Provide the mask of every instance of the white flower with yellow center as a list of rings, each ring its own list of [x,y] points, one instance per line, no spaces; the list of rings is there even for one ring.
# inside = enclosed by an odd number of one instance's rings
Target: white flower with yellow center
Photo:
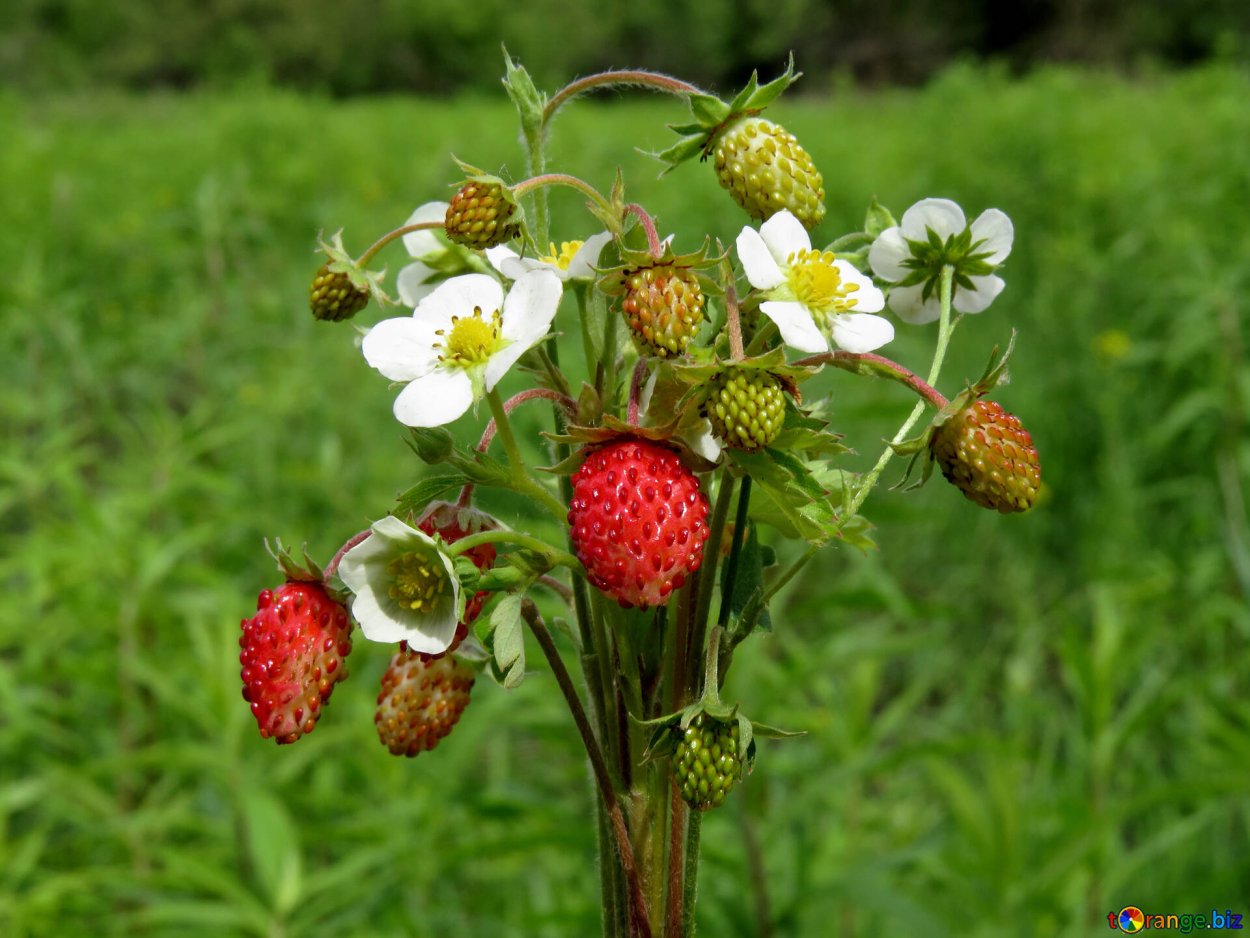
[[[592,236],[585,241],[574,241],[562,242],[559,248],[552,242],[547,254],[537,258],[522,257],[505,245],[487,249],[486,256],[491,265],[505,277],[515,281],[528,271],[539,269],[552,270],[561,281],[593,279],[597,275],[596,266],[603,248],[611,239],[611,234],[606,231]]]
[[[950,199],[926,198],[907,208],[899,225],[884,229],[869,250],[869,262],[877,277],[892,284],[888,305],[904,322],[923,325],[940,317],[940,279],[943,266],[953,267],[952,306],[956,311],[970,314],[985,311],[1006,285],[993,271],[1009,256],[1015,235],[1009,216],[997,209],[987,209],[968,226],[963,209]]]
[[[737,251],[749,282],[768,297],[759,307],[777,326],[786,344],[801,351],[816,353],[830,350],[828,336],[837,347],[856,353],[869,352],[889,342],[895,334],[891,322],[873,314],[884,308],[884,297],[880,290],[851,264],[827,251],[813,250],[806,228],[788,211],[780,211],[763,224],[758,232],[748,226],[737,236]]]
[[[495,386],[512,365],[547,334],[559,303],[563,286],[552,271],[538,270],[522,275],[507,294],[496,280],[483,274],[469,274],[444,281],[419,303],[411,316],[380,321],[365,337],[361,347],[368,363],[393,381],[408,382],[395,401],[394,414],[401,423],[413,427],[441,426],[458,418]]]
[[[408,642],[410,648],[421,653],[438,654],[446,650],[453,639],[464,608],[464,598],[452,561],[433,538],[391,516],[373,523],[369,537],[351,549],[343,556],[338,569],[339,576],[353,595],[351,611],[367,639],[385,643]]]

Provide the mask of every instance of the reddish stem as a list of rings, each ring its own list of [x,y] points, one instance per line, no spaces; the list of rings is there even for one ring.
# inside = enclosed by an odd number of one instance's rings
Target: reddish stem
[[[575,415],[577,407],[576,403],[572,398],[553,390],[545,388],[534,388],[520,393],[505,401],[503,405],[506,414],[511,414],[514,409],[521,404],[534,399],[546,399],[561,404],[570,415]],[[477,446],[478,452],[486,452],[497,431],[496,421],[492,418],[488,423]]]
[[[725,298],[731,357],[735,361],[741,361],[745,356],[739,310],[738,300],[734,283],[727,278],[725,285]]]
[[[663,248],[653,221],[651,217],[642,206],[636,203],[630,203],[625,206],[624,211],[635,216],[646,233],[650,253],[657,261],[663,254]]]
[[[913,372],[893,360],[871,353],[853,353],[839,350],[831,353],[824,353],[799,360],[794,363],[800,366],[827,364],[855,373],[888,378],[899,382],[907,386],[937,409],[945,407],[949,402],[943,395]]]
[[[323,571],[323,582],[328,580],[335,574],[343,556],[351,549],[370,537],[372,533],[372,528],[359,532],[342,545]]]

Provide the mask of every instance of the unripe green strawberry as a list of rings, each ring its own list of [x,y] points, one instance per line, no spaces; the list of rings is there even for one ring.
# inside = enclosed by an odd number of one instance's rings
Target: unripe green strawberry
[[[412,651],[402,642],[383,676],[374,719],[379,738],[392,754],[412,757],[433,748],[450,733],[468,705],[475,674],[471,667],[453,655],[429,656]]]
[[[644,266],[623,272],[624,285],[622,312],[642,352],[663,358],[682,355],[704,319],[705,298],[697,277],[690,268],[671,264],[659,264],[654,266]]]
[[[505,243],[520,235],[520,224],[513,219],[517,206],[508,196],[502,182],[470,179],[451,198],[445,217],[445,231],[451,241],[468,247],[482,250]]]
[[[765,220],[781,210],[789,210],[806,228],[811,229],[820,223],[825,213],[823,181],[810,156],[790,133],[780,126],[764,118],[744,116],[733,123],[716,138],[713,150],[715,168],[719,182],[754,219]]]
[[[785,418],[785,394],[781,380],[769,372],[757,369],[730,368],[715,374],[710,383],[710,390],[705,403],[705,411],[716,436],[728,447],[749,451],[756,451],[770,445],[781,431]]]
[[[970,499],[985,507],[1004,513],[1027,511],[1035,503],[1040,485],[1040,464],[1030,436],[1017,417],[1007,412],[996,401],[978,400],[954,414],[937,428],[930,441],[931,452],[946,478]]]
[[[693,807],[701,811],[720,806],[741,775],[743,766],[739,746],[739,727],[737,719],[726,721],[699,712],[690,722],[677,746],[673,759],[675,776],[683,798]]]
[[[339,321],[351,318],[368,305],[370,297],[370,291],[354,284],[346,273],[330,270],[330,261],[320,266],[313,279],[310,290],[310,308],[315,318],[324,321]]]

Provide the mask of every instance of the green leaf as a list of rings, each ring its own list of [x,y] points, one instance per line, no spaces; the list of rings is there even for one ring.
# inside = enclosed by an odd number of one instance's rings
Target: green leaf
[[[664,170],[665,173],[680,164],[700,154],[703,148],[706,134],[685,136],[675,144],[667,149],[652,155],[661,161],[670,165]]]
[[[731,595],[727,599],[731,616],[738,620],[753,597],[763,589],[763,553],[758,540],[757,525],[750,524],[741,546]],[[762,608],[754,618],[754,622],[748,624],[748,633],[758,627],[771,632],[772,624],[767,608]],[[722,565],[721,585],[722,601],[726,601],[724,597],[725,581],[728,575],[728,563]]]
[[[525,661],[523,626],[521,612],[524,595],[520,593],[513,593],[504,597],[492,611],[489,626],[489,643],[500,678],[500,683],[507,689],[515,689],[524,679]]]
[[[408,516],[421,514],[428,505],[450,491],[461,488],[469,481],[468,477],[459,473],[425,478],[399,496],[394,514],[402,519]]]
[[[265,790],[252,788],[243,790],[243,812],[246,825],[249,857],[274,911],[284,914],[294,908],[300,897],[302,872],[299,848],[294,824],[282,803]]]

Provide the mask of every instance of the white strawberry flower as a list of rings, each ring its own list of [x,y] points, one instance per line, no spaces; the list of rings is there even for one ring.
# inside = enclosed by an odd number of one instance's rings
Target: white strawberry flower
[[[834,256],[833,252],[813,250],[807,230],[790,211],[774,213],[757,231],[745,227],[736,240],[738,254],[749,282],[767,296],[759,309],[776,324],[786,344],[802,351],[815,353],[829,351],[829,337],[837,347],[856,353],[870,352],[891,341],[895,332],[889,320],[872,314],[884,309],[884,297],[881,291],[849,262]]]
[[[540,270],[524,274],[506,294],[497,280],[482,274],[467,274],[442,282],[419,303],[411,316],[382,320],[363,339],[362,350],[368,363],[392,381],[408,382],[395,401],[394,414],[401,423],[413,427],[441,426],[458,418],[495,386],[518,359],[547,335],[561,297],[562,284],[552,271]]]
[[[953,266],[952,306],[956,311],[969,314],[983,312],[1006,286],[1003,280],[992,272],[1009,256],[1015,235],[1009,216],[997,209],[986,209],[969,226],[962,208],[950,199],[926,198],[908,208],[899,224],[883,231],[870,248],[868,259],[875,274],[883,281],[894,283],[889,296],[889,306],[905,323],[924,324],[940,318],[940,279],[943,266]]]
[[[562,242],[558,250],[554,243],[550,244],[548,254],[538,258],[522,257],[506,245],[500,245],[486,250],[485,254],[491,265],[507,279],[518,280],[524,273],[538,269],[552,270],[561,281],[593,279],[597,274],[596,268],[603,248],[613,237],[606,231],[592,236],[584,241]]]
[[[390,515],[372,524],[370,536],[344,554],[338,568],[339,577],[352,593],[351,610],[365,637],[372,641],[387,643],[406,641],[413,651],[439,655],[451,645],[466,602],[451,558],[442,550],[438,541]]]
[[[487,270],[480,260],[471,250],[450,242],[440,229],[424,229],[402,235],[402,241],[413,262],[400,269],[397,275],[396,288],[403,306],[414,307],[442,281],[457,274]],[[448,206],[448,202],[430,202],[419,206],[405,222],[405,226],[426,222],[443,222]]]

